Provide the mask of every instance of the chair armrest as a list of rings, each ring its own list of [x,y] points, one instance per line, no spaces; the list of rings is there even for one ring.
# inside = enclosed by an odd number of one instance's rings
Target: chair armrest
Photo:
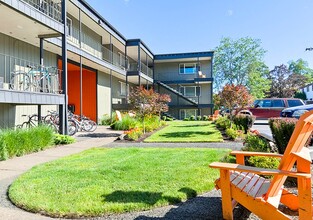
[[[246,172],[253,173],[261,175],[283,175],[297,178],[300,177],[309,178],[311,177],[311,173],[300,173],[292,171],[286,171],[275,169],[269,169],[253,167],[230,163],[229,163],[214,162],[209,165],[211,168],[215,168],[227,170],[232,170],[242,172]]]
[[[250,156],[262,156],[273,157],[277,157],[282,158],[283,156],[284,155],[274,153],[258,152],[242,151],[233,151],[229,154],[233,155],[237,155]]]

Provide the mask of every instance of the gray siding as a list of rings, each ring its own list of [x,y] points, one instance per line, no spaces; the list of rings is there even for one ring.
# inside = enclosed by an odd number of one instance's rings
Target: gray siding
[[[0,77],[4,77],[4,81],[9,84],[10,78],[10,72],[19,69],[20,67],[24,67],[28,64],[33,65],[37,65],[40,63],[39,52],[39,48],[22,41],[16,39],[6,35],[0,33]],[[57,66],[57,55],[50,52],[44,51],[44,66]],[[39,38],[38,41],[39,43]]]
[[[97,88],[98,92],[97,98],[98,97],[97,103],[98,102],[98,114],[99,120],[104,114],[110,115],[112,110],[111,107],[111,96],[110,79],[110,75],[106,73],[100,72],[98,72],[98,84]]]
[[[158,80],[162,81],[183,80],[193,80],[193,79],[198,77],[198,73],[192,74],[180,74],[179,71],[179,64],[184,63],[197,63],[197,61],[193,62],[174,62],[156,63],[154,68],[155,72],[155,79]],[[212,77],[211,70],[211,61],[204,61],[200,62],[200,68],[203,74],[205,74],[207,78],[208,78]]]

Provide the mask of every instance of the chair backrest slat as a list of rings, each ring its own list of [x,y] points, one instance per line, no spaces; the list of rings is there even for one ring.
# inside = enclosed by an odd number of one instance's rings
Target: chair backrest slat
[[[301,151],[311,136],[313,129],[313,110],[302,115],[297,123],[293,133],[289,141],[283,156],[280,162],[278,169],[283,170],[290,171],[294,165],[296,160],[292,153],[297,153]],[[287,177],[285,176],[275,176],[271,182],[271,185],[266,195],[265,194],[265,199],[276,196],[281,189]]]

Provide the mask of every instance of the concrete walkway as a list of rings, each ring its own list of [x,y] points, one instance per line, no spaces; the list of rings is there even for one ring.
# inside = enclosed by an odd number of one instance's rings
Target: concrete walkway
[[[120,131],[114,131],[103,126],[99,126],[94,133],[79,133],[75,136],[78,142],[68,145],[49,149],[39,152],[24,156],[15,158],[0,162],[0,220],[30,220],[53,219],[47,217],[36,214],[29,213],[18,208],[11,204],[7,197],[7,192],[8,188],[13,181],[20,175],[30,169],[34,166],[54,160],[63,157],[83,151],[94,147],[98,147],[103,146],[114,141],[122,132]]]

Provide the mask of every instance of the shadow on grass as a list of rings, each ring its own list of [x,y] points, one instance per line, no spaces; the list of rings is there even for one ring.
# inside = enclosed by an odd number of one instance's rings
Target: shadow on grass
[[[104,202],[123,203],[144,203],[152,206],[152,205],[156,204],[159,200],[163,199],[167,200],[169,204],[175,204],[181,202],[181,199],[177,197],[162,196],[162,193],[151,192],[143,191],[122,191],[118,190],[108,195],[103,195]]]
[[[212,124],[201,124],[203,125],[197,124],[199,125],[175,125],[171,127],[205,127],[212,126]]]
[[[190,131],[186,131],[184,132],[176,132],[161,134],[160,137],[171,138],[180,138],[184,137],[187,138],[193,136],[204,135],[202,136],[206,135],[209,135],[217,133],[212,131],[213,132],[207,131],[208,132],[194,131],[195,132]]]
[[[118,190],[110,194],[102,196],[104,202],[123,203],[144,203],[152,206],[152,205],[156,204],[159,200],[165,200],[170,204],[176,204],[181,202],[181,200],[179,197],[163,196],[161,192],[136,191],[124,191]],[[190,188],[186,187],[179,189],[178,192],[186,193],[187,199],[189,199],[197,196],[197,192],[194,190]]]

